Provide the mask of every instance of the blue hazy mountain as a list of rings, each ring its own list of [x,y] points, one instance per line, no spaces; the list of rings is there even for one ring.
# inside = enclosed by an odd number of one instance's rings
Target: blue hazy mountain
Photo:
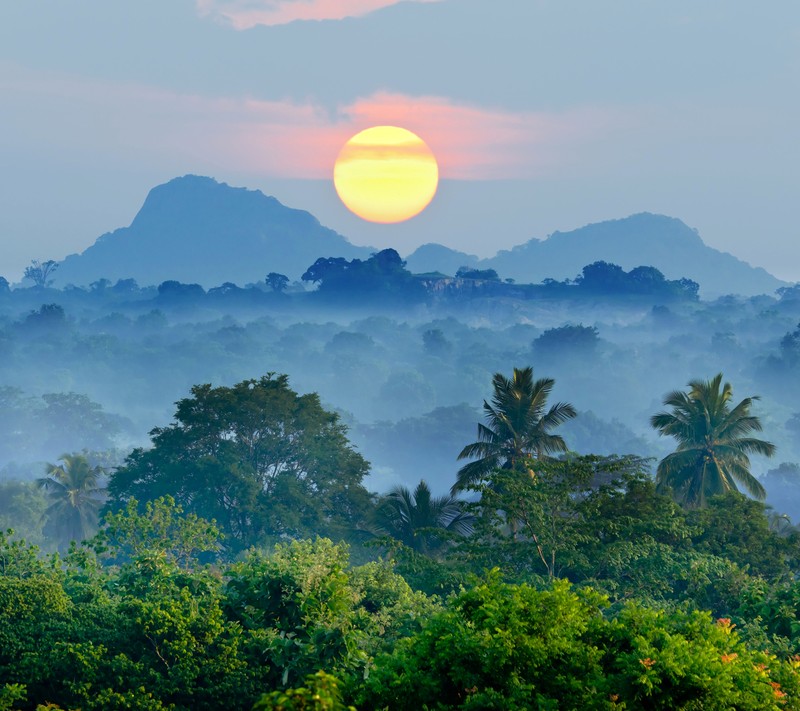
[[[447,275],[454,275],[461,266],[476,266],[480,260],[477,256],[454,250],[436,243],[428,243],[422,245],[406,258],[407,267],[411,272],[419,274],[438,271]]]
[[[228,282],[241,284],[263,280],[268,272],[279,272],[295,280],[319,257],[368,258],[374,249],[354,246],[338,233],[321,225],[315,217],[306,211],[286,207],[277,200],[258,191],[232,187],[211,178],[187,175],[153,188],[130,226],[103,235],[82,253],[68,256],[56,272],[56,285],[73,284],[86,285],[98,279],[134,278],[142,285],[157,284],[166,280],[196,283],[209,287]]]
[[[661,215],[642,213],[625,218],[593,224],[568,232],[555,232],[544,240],[533,239],[510,250],[501,251],[491,258],[467,261],[469,255],[437,245],[426,245],[407,257],[408,265],[414,265],[414,271],[426,272],[438,270],[453,275],[452,264],[496,270],[501,278],[512,278],[521,283],[537,283],[546,278],[563,279],[576,277],[585,265],[601,260],[617,264],[627,270],[643,265],[657,267],[668,279],[689,278],[698,282],[704,296],[734,293],[749,295],[768,293],[785,284],[762,268],[755,268],[731,255],[705,245],[698,233],[678,219]]]
[[[288,207],[259,191],[232,187],[211,178],[187,175],[153,188],[130,226],[103,235],[82,253],[66,257],[56,274],[56,285],[87,285],[98,279],[134,278],[142,285],[156,284],[169,279],[212,287],[229,281],[239,284],[263,280],[268,272],[280,272],[296,280],[318,257],[368,258],[376,249],[352,245],[345,237],[324,226],[309,212]],[[617,264],[627,270],[642,265],[657,267],[668,279],[689,278],[699,282],[703,296],[728,293],[747,295],[772,292],[785,282],[730,255],[705,245],[697,232],[676,218],[644,213],[591,225],[569,232],[555,232],[544,240],[534,239],[485,260],[438,244],[425,244],[407,257],[408,267],[414,273],[439,271],[452,275],[461,266],[496,270],[501,278],[512,278],[521,283],[537,283],[546,278],[574,278],[586,264],[601,260]]]

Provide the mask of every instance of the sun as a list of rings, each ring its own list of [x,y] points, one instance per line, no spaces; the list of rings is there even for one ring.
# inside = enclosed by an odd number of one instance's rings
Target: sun
[[[424,210],[434,197],[438,184],[438,164],[431,150],[421,138],[411,131],[395,126],[376,126],[359,132],[347,141],[337,157],[334,168],[334,184],[339,197],[347,208],[363,219],[378,223],[396,223],[410,219]]]

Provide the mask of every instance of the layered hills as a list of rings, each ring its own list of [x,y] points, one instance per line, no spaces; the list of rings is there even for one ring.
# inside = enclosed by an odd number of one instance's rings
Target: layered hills
[[[629,217],[592,224],[569,232],[556,232],[543,240],[533,239],[512,249],[498,252],[494,257],[482,259],[437,245],[424,245],[407,257],[408,268],[415,272],[444,271],[449,274],[454,263],[461,261],[462,265],[482,269],[495,269],[502,278],[512,278],[521,283],[537,283],[549,277],[560,280],[577,276],[585,265],[598,261],[612,262],[627,270],[643,265],[656,267],[669,279],[689,278],[699,283],[704,296],[734,293],[749,295],[769,293],[786,284],[761,268],[756,268],[726,252],[722,252],[705,244],[697,232],[677,218],[648,213],[640,213]]]
[[[227,282],[241,284],[263,280],[268,272],[280,272],[295,280],[320,257],[367,258],[376,250],[353,245],[343,236],[324,226],[309,212],[288,207],[258,191],[232,187],[211,178],[187,175],[153,188],[130,226],[103,235],[81,254],[67,256],[56,274],[56,284],[86,285],[101,278],[115,279],[132,278],[144,285],[170,280],[214,286]],[[705,245],[697,232],[678,219],[643,212],[626,218],[593,224],[568,232],[555,232],[545,240],[534,239],[485,260],[438,244],[425,244],[407,257],[408,268],[414,273],[439,272],[451,275],[461,266],[496,270],[502,279],[511,278],[520,283],[538,283],[547,278],[561,280],[576,277],[585,265],[598,261],[612,262],[628,270],[640,265],[655,266],[669,279],[690,278],[700,283],[702,296],[735,293],[746,295],[768,293],[785,284],[761,268],[755,268],[729,254]]]

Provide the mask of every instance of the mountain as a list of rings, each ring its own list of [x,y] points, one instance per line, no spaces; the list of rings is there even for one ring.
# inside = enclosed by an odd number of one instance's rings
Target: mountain
[[[319,257],[367,258],[375,249],[354,246],[338,233],[323,226],[308,212],[286,207],[277,200],[258,191],[236,188],[207,177],[187,175],[153,188],[130,226],[103,235],[82,253],[67,256],[56,273],[56,285],[73,284],[86,285],[98,279],[135,278],[141,285],[152,285],[167,280],[195,283],[210,287],[229,282],[241,284],[263,280],[268,272],[279,272],[295,280]]]
[[[439,244],[429,243],[421,246],[405,259],[407,268],[414,273],[425,273],[439,271],[448,275],[454,275],[459,268],[463,266],[473,267],[480,261],[477,256],[454,250]]]
[[[576,277],[584,266],[600,260],[617,264],[627,270],[643,265],[657,267],[669,280],[687,277],[698,282],[704,297],[733,293],[748,295],[768,293],[785,284],[761,268],[755,268],[729,254],[705,245],[697,232],[678,219],[662,215],[641,213],[625,218],[593,224],[568,232],[555,232],[544,240],[533,239],[512,249],[498,252],[494,257],[479,260],[476,266],[481,269],[494,268],[502,278],[512,278],[521,283],[537,283],[546,278],[563,279]],[[425,255],[436,257],[425,260],[425,271],[439,270],[449,274],[455,273],[450,266],[463,258],[462,253],[444,248],[433,250],[431,245],[425,245]],[[418,259],[416,252],[407,258],[409,264],[416,263]]]
[[[206,177],[187,175],[153,188],[130,226],[104,235],[82,253],[66,257],[55,274],[57,287],[68,284],[86,285],[98,279],[134,278],[142,285],[153,285],[169,279],[212,287],[229,281],[240,285],[264,279],[268,272],[279,272],[295,280],[319,257],[367,258],[376,250],[351,244],[345,237],[322,225],[310,212],[289,208],[259,191],[235,188]],[[406,258],[409,270],[418,273],[437,271],[452,275],[462,266],[496,270],[501,278],[512,278],[521,283],[537,283],[546,278],[562,279],[575,277],[585,265],[601,260],[614,263],[628,270],[640,265],[655,266],[669,279],[688,277],[700,283],[702,296],[735,293],[746,295],[768,293],[785,284],[765,271],[705,245],[696,231],[677,219],[643,212],[623,219],[591,224],[571,232],[555,232],[544,240],[534,239],[484,260],[437,244],[425,244]]]

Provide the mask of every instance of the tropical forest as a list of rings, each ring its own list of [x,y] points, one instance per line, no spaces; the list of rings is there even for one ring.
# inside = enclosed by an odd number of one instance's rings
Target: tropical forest
[[[0,711],[800,711],[800,1],[594,0],[0,0]]]
[[[800,338],[798,286],[784,286],[773,295],[705,295],[691,278],[668,280],[654,266],[627,270],[608,262],[589,263],[575,279],[521,285],[490,270],[461,269],[453,275],[412,272],[393,249],[363,259],[319,258],[296,280],[267,269],[261,282],[213,287],[170,281],[143,287],[132,279],[99,279],[87,287],[51,284],[57,263],[33,262],[22,284],[0,286],[0,709],[244,709],[800,709]]]

